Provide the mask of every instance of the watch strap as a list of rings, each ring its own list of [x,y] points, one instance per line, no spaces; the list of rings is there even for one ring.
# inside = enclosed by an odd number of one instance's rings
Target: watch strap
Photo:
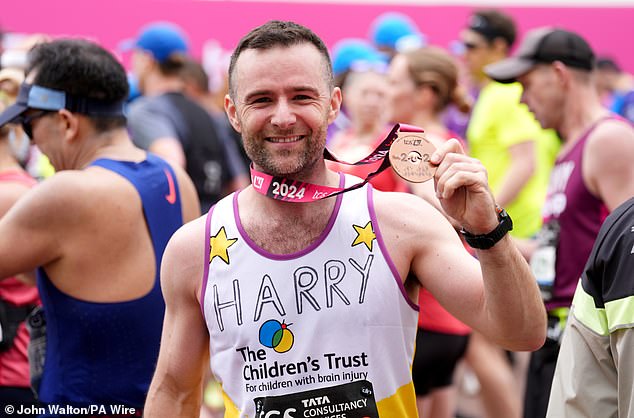
[[[464,237],[466,242],[473,248],[480,249],[488,249],[492,247],[504,237],[507,233],[513,229],[512,219],[504,209],[498,206],[496,210],[499,222],[496,228],[487,234],[475,235],[462,228],[460,232]]]

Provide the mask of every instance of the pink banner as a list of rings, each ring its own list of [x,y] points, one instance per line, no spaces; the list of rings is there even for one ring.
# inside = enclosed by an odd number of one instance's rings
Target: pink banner
[[[112,50],[116,50],[121,41],[134,36],[142,25],[157,20],[171,21],[181,26],[188,32],[196,55],[200,55],[201,48],[206,40],[217,39],[225,49],[231,49],[248,30],[270,19],[291,20],[307,25],[319,34],[329,46],[345,37],[366,37],[370,23],[378,15],[389,10],[402,12],[411,16],[433,44],[446,47],[457,38],[474,6],[396,6],[361,4],[255,2],[175,0],[156,1],[144,0],[112,0],[102,1],[80,0],[8,0],[3,3],[0,25],[7,32],[32,33],[90,37]],[[634,72],[634,55],[629,44],[634,37],[634,8],[618,7],[603,8],[597,7],[504,7],[517,21],[521,33],[535,26],[554,25],[576,31],[588,39],[597,54],[613,56],[626,71]]]

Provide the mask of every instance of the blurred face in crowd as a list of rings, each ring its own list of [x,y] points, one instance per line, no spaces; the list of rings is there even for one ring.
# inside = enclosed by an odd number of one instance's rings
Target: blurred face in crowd
[[[499,58],[495,51],[493,44],[490,44],[485,37],[478,33],[468,29],[460,33],[460,39],[464,47],[464,53],[463,57],[465,66],[473,76],[477,79],[484,77],[484,72],[482,71],[484,67],[498,60]]]
[[[537,66],[517,79],[523,85],[522,103],[526,104],[533,113],[544,129],[552,128],[556,130],[560,127],[564,105],[565,95],[561,73],[555,69],[555,65],[543,64]]]
[[[620,73],[612,69],[602,69],[600,68],[595,70],[595,79],[596,87],[598,92],[602,97],[611,94],[617,89]]]
[[[409,71],[409,64],[406,56],[402,55],[396,55],[390,64],[388,75],[389,79],[391,92],[392,118],[393,122],[399,122],[408,123],[413,119],[416,106],[416,97],[417,87]]]
[[[378,125],[383,126],[389,119],[389,110],[390,106],[389,97],[389,85],[385,74],[380,74],[371,70],[366,71],[350,72],[346,78],[345,84],[343,88],[343,96],[347,113],[354,124],[360,127],[364,127],[371,128]]]
[[[9,138],[9,143],[14,153],[19,160],[22,161],[26,158],[29,146],[29,139],[24,134],[20,125],[21,124],[10,124],[0,129]],[[12,78],[8,76],[0,80],[0,108],[4,109],[5,108],[16,100],[19,90],[20,85],[23,80]],[[2,71],[11,71],[6,69]]]
[[[313,44],[304,43],[287,47],[275,47],[268,49],[245,49],[237,59],[232,78],[234,97],[225,98],[225,108],[232,124],[242,135],[246,152],[257,168],[271,175],[292,176],[299,179],[305,175],[309,176],[313,167],[322,157],[325,145],[327,128],[337,115],[341,102],[341,91],[337,88],[331,89],[328,79],[325,59]]]
[[[0,92],[7,95],[13,102],[17,97],[19,88],[19,84],[7,79],[8,80],[4,80],[0,81]]]
[[[131,66],[132,72],[137,79],[139,89],[142,93],[145,92],[145,88],[147,76],[151,70],[154,61],[152,57],[151,53],[139,49],[135,49],[132,54],[131,59]]]

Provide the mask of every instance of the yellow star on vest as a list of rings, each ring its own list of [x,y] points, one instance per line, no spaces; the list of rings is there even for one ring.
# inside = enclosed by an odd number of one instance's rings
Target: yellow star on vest
[[[366,246],[371,252],[373,247],[373,242],[376,238],[372,225],[370,220],[365,227],[358,226],[353,224],[353,228],[356,230],[357,236],[352,244],[353,247],[362,243],[366,245]]]
[[[215,257],[219,257],[228,265],[230,264],[229,259],[228,252],[228,248],[232,246],[238,239],[237,238],[229,239],[228,240],[225,230],[223,225],[215,236],[210,237],[210,264]]]

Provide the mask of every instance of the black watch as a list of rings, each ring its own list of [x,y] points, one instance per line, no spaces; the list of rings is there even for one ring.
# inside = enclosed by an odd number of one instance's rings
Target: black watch
[[[472,248],[481,249],[488,249],[492,247],[506,235],[507,233],[513,229],[513,223],[511,218],[503,208],[497,207],[496,210],[499,222],[498,226],[492,231],[487,234],[478,235],[474,235],[462,228],[460,232],[464,237],[466,241]]]

